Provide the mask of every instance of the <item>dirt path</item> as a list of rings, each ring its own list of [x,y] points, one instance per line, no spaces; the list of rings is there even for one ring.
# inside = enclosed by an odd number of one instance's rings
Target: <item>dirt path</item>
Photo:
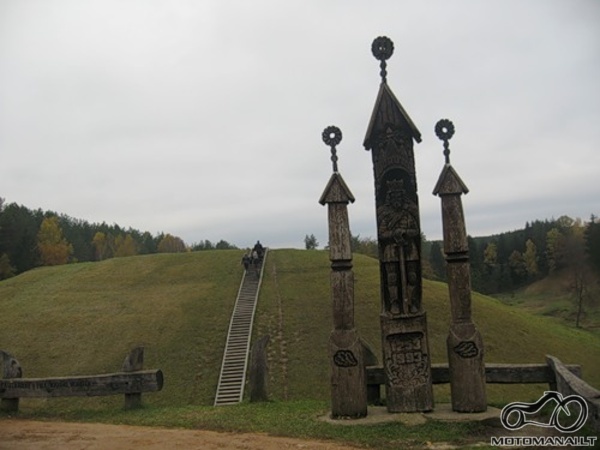
[[[234,433],[220,433],[209,431],[170,429],[117,425],[27,421],[10,419],[0,421],[0,450],[56,450],[101,450],[105,449],[120,450],[142,449],[147,450],[182,449],[222,450],[226,449],[263,450],[298,449],[311,450],[346,450],[352,447],[325,442],[276,437],[260,434]]]

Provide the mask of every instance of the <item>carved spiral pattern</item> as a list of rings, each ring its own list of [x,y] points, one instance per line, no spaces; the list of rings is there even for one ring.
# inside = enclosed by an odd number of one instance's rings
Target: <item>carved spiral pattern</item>
[[[447,141],[451,139],[455,131],[454,125],[450,120],[446,119],[442,119],[437,122],[435,128],[435,132],[438,138],[443,141]]]
[[[324,143],[330,147],[334,147],[340,143],[342,139],[342,135],[341,131],[338,127],[334,126],[330,126],[325,128],[322,134],[322,138]]]
[[[380,36],[373,41],[371,50],[374,56],[377,60],[384,61],[388,59],[392,56],[394,49],[394,44],[389,38],[384,36]]]

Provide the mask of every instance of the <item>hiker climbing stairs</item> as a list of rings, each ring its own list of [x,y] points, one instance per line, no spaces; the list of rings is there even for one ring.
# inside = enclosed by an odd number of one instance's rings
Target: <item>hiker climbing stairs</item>
[[[253,321],[267,254],[267,249],[265,249],[262,261],[258,266],[249,268],[245,272],[241,282],[236,301],[230,322],[214,404],[216,406],[235,404],[242,401],[249,355]]]

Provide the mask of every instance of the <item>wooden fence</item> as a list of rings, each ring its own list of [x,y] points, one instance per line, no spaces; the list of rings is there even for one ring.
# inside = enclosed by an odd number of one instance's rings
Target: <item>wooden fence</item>
[[[44,397],[83,397],[117,395],[124,395],[125,401],[125,408],[130,409],[141,405],[141,393],[146,392],[152,392],[161,391],[163,384],[163,375],[161,370],[143,370],[143,359],[144,351],[143,347],[136,347],[126,357],[120,372],[99,375],[64,377],[40,378],[22,378],[23,371],[18,361],[7,352],[0,350],[0,361],[2,378],[0,378],[0,410],[18,412],[19,398]]]
[[[560,392],[563,396],[578,395],[585,399],[588,404],[588,424],[595,430],[600,431],[600,391],[592,387],[581,379],[582,373],[580,365],[566,365],[552,355],[546,355],[546,364],[502,364],[486,363],[485,367],[486,383],[493,384],[549,384],[549,390]],[[385,373],[382,366],[370,366],[366,368],[367,374],[368,400],[370,404],[380,403],[380,386],[385,383]],[[448,364],[432,364],[432,384],[439,384],[450,383],[450,378]]]
[[[555,377],[555,390],[559,392],[564,396],[577,395],[585,399],[588,405],[588,416],[587,423],[596,431],[600,431],[600,391],[594,388],[585,382],[580,378],[580,374],[574,374],[569,370],[569,366],[565,366],[561,361],[551,355],[547,355],[546,360],[548,365],[551,369]]]

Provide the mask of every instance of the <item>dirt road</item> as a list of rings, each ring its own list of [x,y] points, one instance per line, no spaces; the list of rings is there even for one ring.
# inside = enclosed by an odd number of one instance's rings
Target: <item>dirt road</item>
[[[176,449],[193,450],[197,449],[208,450],[280,450],[284,449],[325,450],[347,450],[352,448],[345,445],[316,441],[276,437],[260,434],[234,433],[220,433],[209,431],[170,429],[116,425],[28,421],[8,419],[0,421],[0,450],[7,450],[83,450],[127,450],[136,449],[153,450]]]

